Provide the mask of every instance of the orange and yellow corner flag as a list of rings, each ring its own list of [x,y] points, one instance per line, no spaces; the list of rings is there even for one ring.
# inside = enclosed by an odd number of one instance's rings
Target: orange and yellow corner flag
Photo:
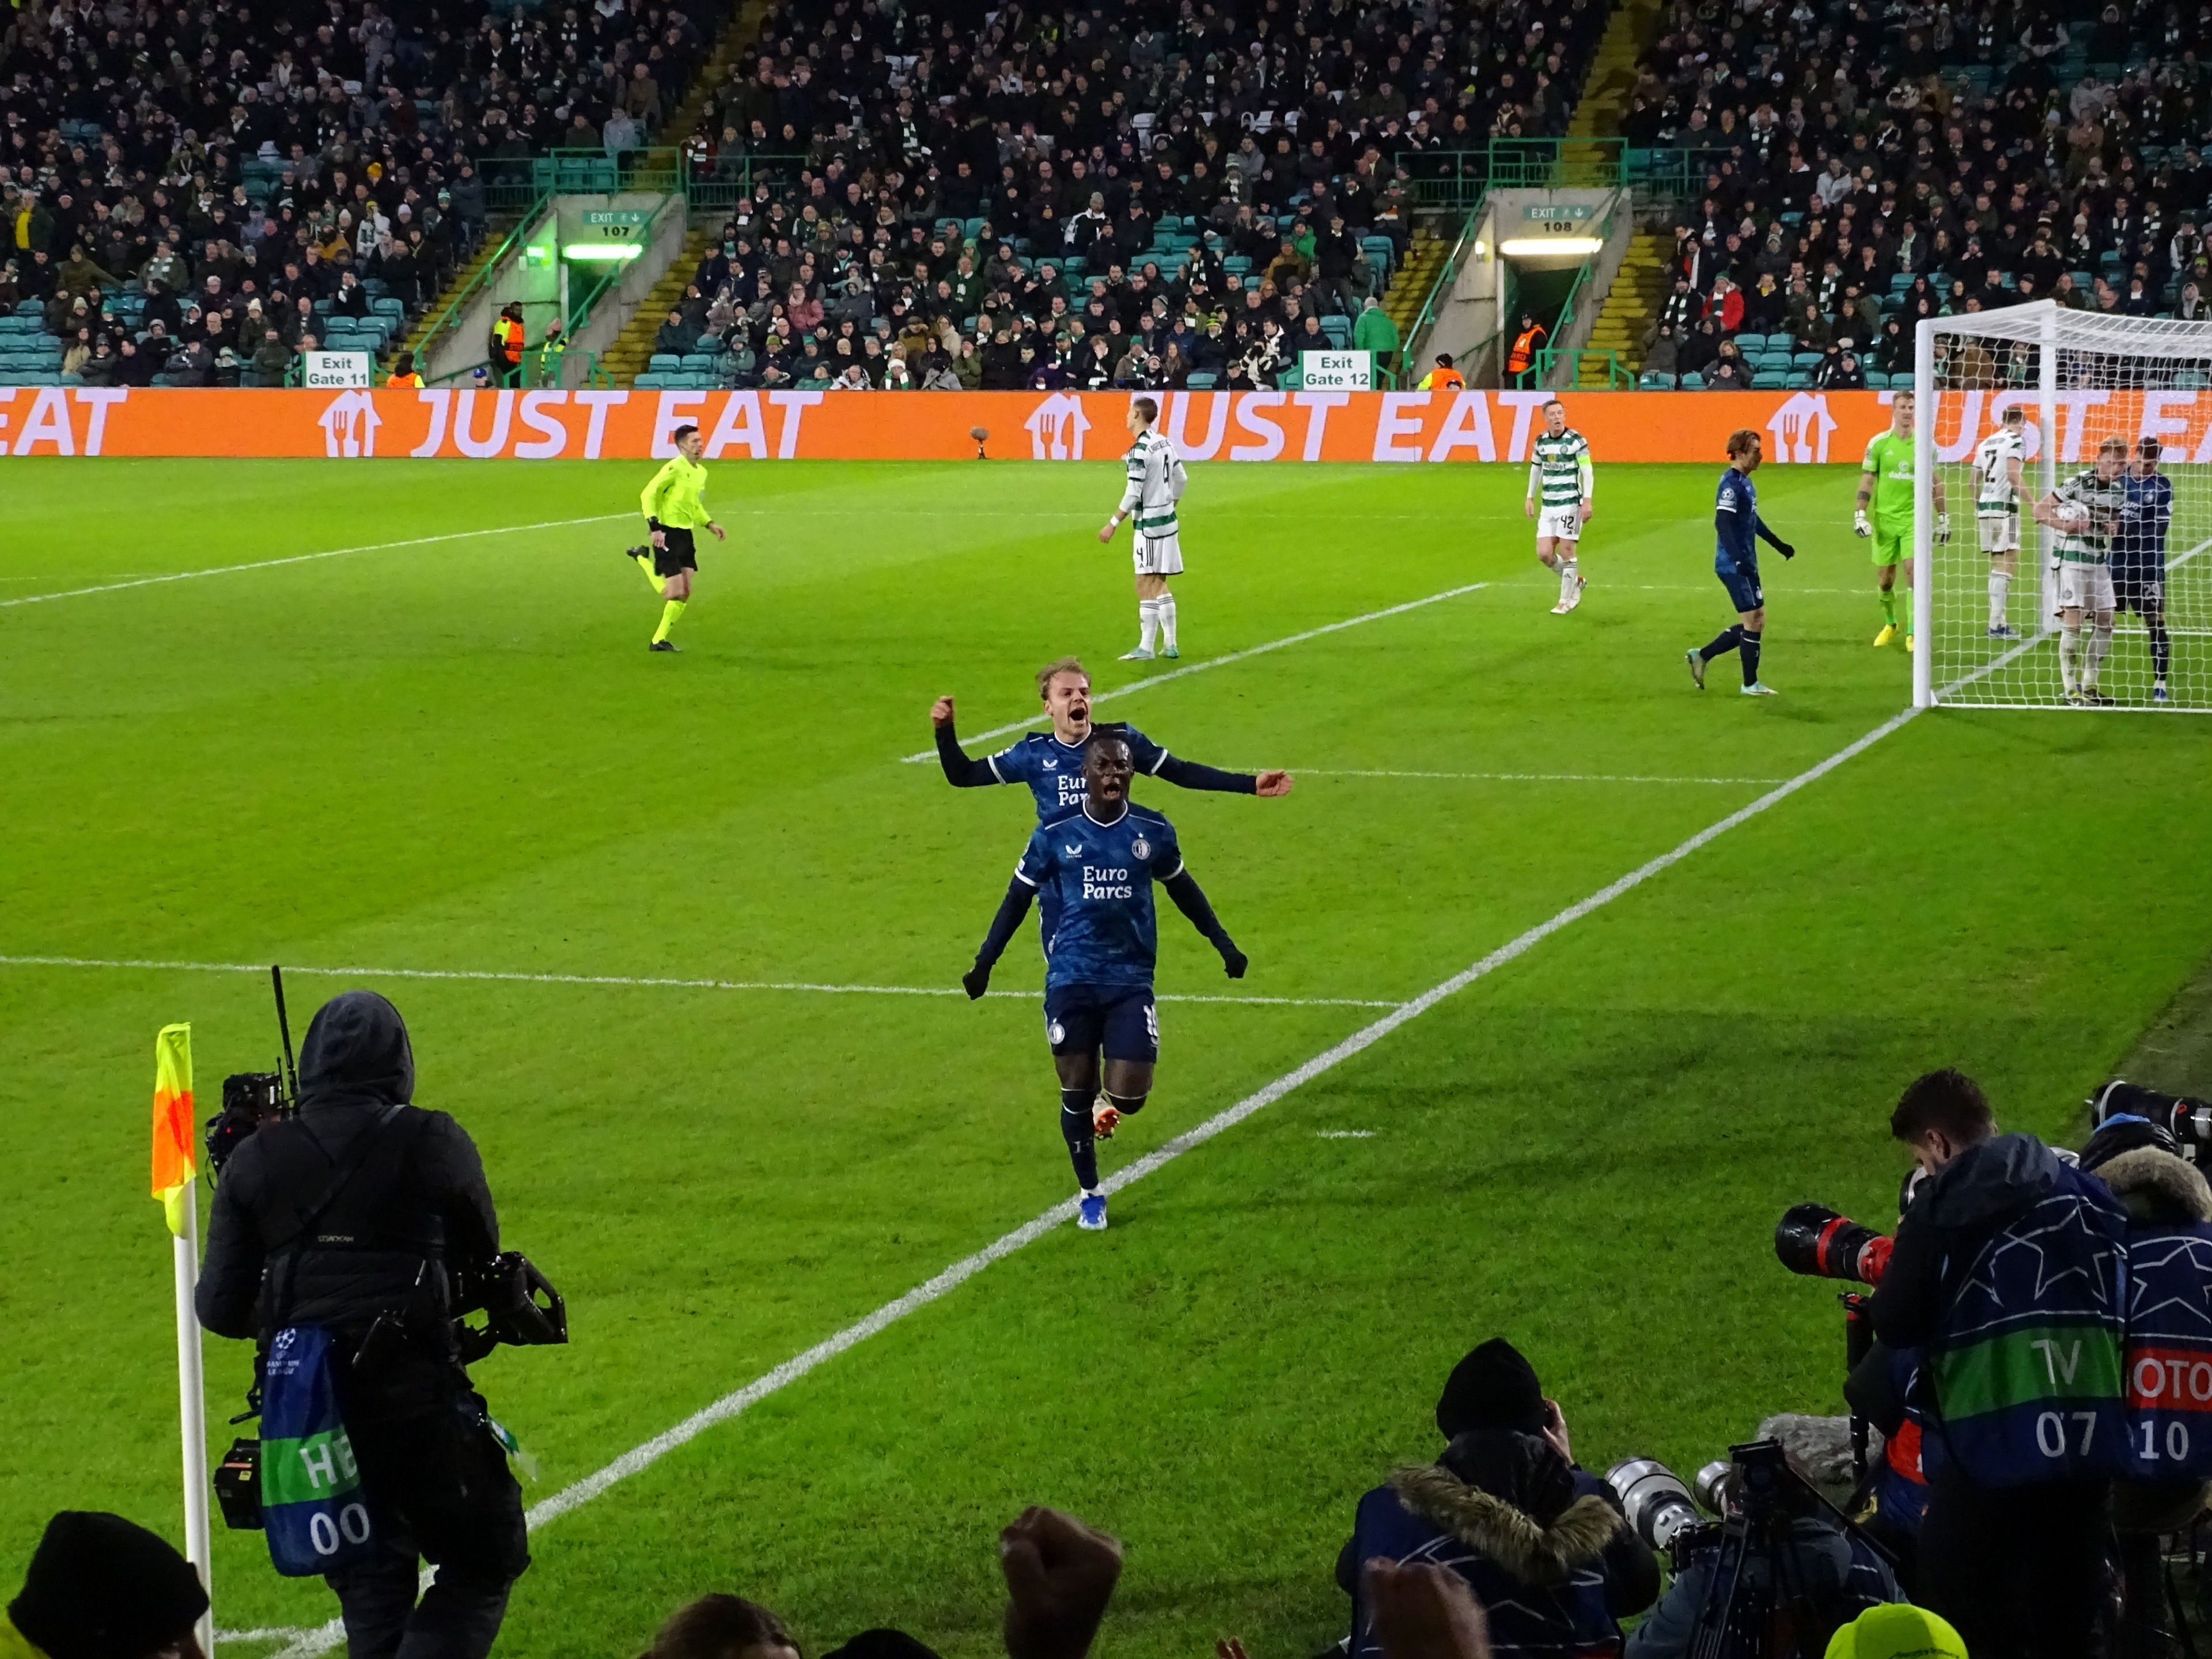
[[[180,1237],[185,1233],[183,1200],[197,1174],[197,1143],[191,1079],[191,1028],[187,1023],[163,1026],[156,1040],[156,1080],[153,1102],[151,1178],[153,1196],[164,1202],[170,1231]]]

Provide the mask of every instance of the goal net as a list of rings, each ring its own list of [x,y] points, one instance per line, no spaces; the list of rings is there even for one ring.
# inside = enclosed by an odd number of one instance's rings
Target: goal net
[[[2045,302],[1924,320],[1917,331],[1914,527],[1917,704],[2212,711],[2212,323],[2081,313]]]

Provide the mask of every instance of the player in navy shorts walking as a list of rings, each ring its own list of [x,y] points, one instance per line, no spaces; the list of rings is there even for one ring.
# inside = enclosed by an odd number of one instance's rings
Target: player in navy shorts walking
[[[1058,921],[1048,957],[1044,1005],[1047,1031],[1060,1086],[1060,1127],[1079,1182],[1079,1224],[1086,1231],[1107,1226],[1107,1198],[1099,1189],[1095,1142],[1143,1107],[1151,1090],[1159,1042],[1152,982],[1157,956],[1156,881],[1220,954],[1230,977],[1243,978],[1247,964],[1184,866],[1174,829],[1164,817],[1132,804],[1127,794],[1134,768],[1128,740],[1112,728],[1099,728],[1083,754],[1085,800],[1078,810],[1036,827],[963,986],[972,999],[983,996],[996,963],[1040,893],[1057,900]],[[1096,1105],[1103,1077],[1106,1102]]]

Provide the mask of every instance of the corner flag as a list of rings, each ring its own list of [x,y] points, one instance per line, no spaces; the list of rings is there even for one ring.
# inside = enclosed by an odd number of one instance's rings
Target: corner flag
[[[180,1238],[187,1232],[183,1205],[197,1172],[197,1143],[191,1079],[191,1028],[187,1023],[163,1026],[156,1041],[156,1080],[153,1102],[151,1178],[152,1195],[164,1202],[169,1230]]]

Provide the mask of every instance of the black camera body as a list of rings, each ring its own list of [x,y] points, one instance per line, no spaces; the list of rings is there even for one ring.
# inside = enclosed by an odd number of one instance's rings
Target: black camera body
[[[210,1170],[218,1180],[233,1153],[265,1123],[284,1115],[290,1109],[282,1078],[277,1073],[232,1074],[224,1079],[222,1111],[208,1120],[204,1127],[204,1145]]]
[[[242,1437],[235,1440],[212,1475],[212,1486],[227,1528],[240,1530],[258,1530],[263,1527],[260,1487],[261,1443],[258,1439]]]
[[[545,1276],[519,1252],[507,1251],[485,1262],[463,1264],[453,1274],[453,1310],[456,1335],[464,1363],[473,1363],[501,1345],[534,1346],[566,1344],[568,1340],[564,1300]],[[486,1322],[479,1328],[467,1324],[465,1316],[477,1310],[486,1314]]]

